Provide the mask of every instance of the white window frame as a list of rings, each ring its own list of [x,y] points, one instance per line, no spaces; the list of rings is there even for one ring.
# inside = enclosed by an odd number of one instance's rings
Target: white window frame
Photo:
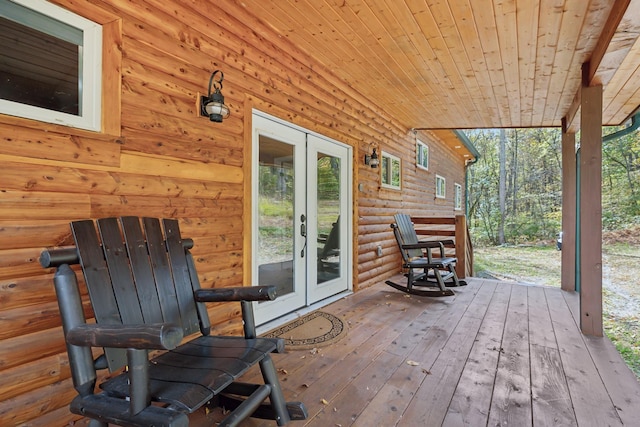
[[[385,188],[391,189],[400,190],[402,186],[402,163],[400,158],[383,151],[381,153],[380,171],[381,175],[381,186]],[[399,182],[397,186],[392,184],[393,174],[394,165],[397,165],[398,170]],[[384,171],[383,164],[384,162],[388,162],[389,166],[386,171],[388,171],[387,176],[384,176],[383,169]]]
[[[37,13],[52,18],[82,31],[83,35],[83,44],[81,48],[80,81],[81,86],[80,111],[79,115],[70,114],[29,105],[0,98],[0,113],[50,123],[94,131],[101,131],[102,79],[102,26],[65,9],[43,0],[9,0],[10,3],[14,3],[33,10]],[[22,22],[20,23],[41,31],[41,28]]]
[[[423,142],[419,140],[416,140],[416,165],[420,168],[425,170],[429,170],[429,147]]]
[[[446,198],[446,179],[442,176],[436,174],[436,184],[435,197],[438,198]]]
[[[454,183],[454,210],[461,210],[462,208],[462,185],[457,183]]]

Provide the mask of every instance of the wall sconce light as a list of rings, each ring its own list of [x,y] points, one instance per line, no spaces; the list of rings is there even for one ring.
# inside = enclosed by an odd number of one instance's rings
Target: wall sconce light
[[[225,118],[229,117],[230,112],[228,107],[224,103],[224,97],[221,92],[224,76],[222,71],[216,70],[211,75],[208,87],[208,95],[200,97],[200,115],[209,117],[210,121],[215,122],[222,122]],[[212,87],[214,91],[212,94]]]
[[[373,148],[372,154],[371,155],[365,154],[364,163],[365,165],[369,165],[372,168],[377,168],[379,164],[378,153],[377,155],[376,148]]]

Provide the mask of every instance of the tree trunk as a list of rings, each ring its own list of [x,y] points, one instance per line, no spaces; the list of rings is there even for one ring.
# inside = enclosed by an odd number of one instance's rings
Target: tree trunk
[[[511,214],[515,219],[517,216],[518,182],[518,129],[514,129],[514,135],[513,142],[514,146],[513,153],[513,166],[512,164],[513,172],[513,182],[512,189],[513,187],[512,200],[512,210]]]
[[[506,204],[506,133],[504,129],[500,129],[500,138],[499,161],[499,206],[500,212],[498,236],[498,241],[501,245],[505,243],[504,227]]]

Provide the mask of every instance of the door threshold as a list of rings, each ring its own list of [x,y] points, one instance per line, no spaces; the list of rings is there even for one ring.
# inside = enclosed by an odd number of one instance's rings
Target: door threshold
[[[339,300],[353,294],[353,291],[347,290],[305,307],[272,320],[256,327],[257,336],[263,334],[269,331],[292,321],[306,314],[319,309]]]

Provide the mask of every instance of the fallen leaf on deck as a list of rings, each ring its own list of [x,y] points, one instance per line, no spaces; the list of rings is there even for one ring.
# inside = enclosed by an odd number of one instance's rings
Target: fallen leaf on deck
[[[411,360],[408,360],[406,363],[411,366],[419,366],[419,363]]]
[[[326,399],[322,398],[324,399],[321,399],[321,403],[324,405],[328,405],[329,403]]]

